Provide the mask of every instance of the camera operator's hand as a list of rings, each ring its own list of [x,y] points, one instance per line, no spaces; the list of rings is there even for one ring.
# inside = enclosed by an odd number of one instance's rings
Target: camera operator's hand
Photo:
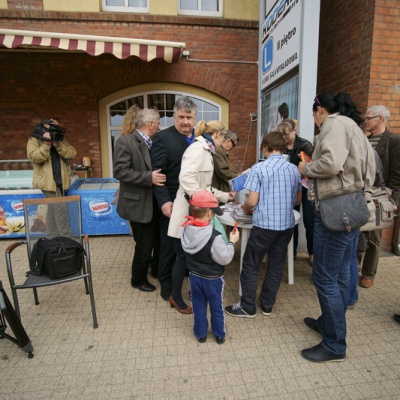
[[[55,147],[57,148],[60,144],[60,142],[58,141],[52,141],[51,144]]]
[[[44,142],[49,148],[52,144],[50,140],[51,140],[51,136],[49,132],[45,132],[43,135],[43,138],[46,139],[48,139],[44,141]]]

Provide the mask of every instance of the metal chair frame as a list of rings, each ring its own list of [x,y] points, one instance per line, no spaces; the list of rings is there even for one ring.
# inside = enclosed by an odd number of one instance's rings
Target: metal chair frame
[[[66,204],[74,202],[78,202],[79,223],[81,227],[81,209],[80,196],[67,196],[65,197],[44,198],[32,199],[23,199],[24,208],[25,228],[27,230],[26,240],[16,242],[7,247],[5,254],[7,270],[9,280],[12,294],[15,311],[21,320],[21,317],[17,291],[21,289],[33,289],[35,305],[39,305],[39,300],[37,288],[61,284],[71,282],[80,279],[84,280],[86,294],[90,296],[91,307],[93,320],[93,327],[97,328],[98,326],[93,288],[91,262],[89,244],[89,239],[88,235],[79,234],[79,240],[85,251],[84,257],[85,261],[79,273],[63,278],[54,280],[45,275],[37,276],[30,274],[22,285],[15,282],[12,264],[12,252],[21,245],[26,245],[27,249],[28,261],[31,256],[31,236],[29,232],[28,209],[29,205],[34,205],[45,204],[49,205],[62,203]]]

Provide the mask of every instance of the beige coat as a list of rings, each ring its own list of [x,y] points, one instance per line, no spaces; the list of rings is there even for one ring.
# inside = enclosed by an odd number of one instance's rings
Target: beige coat
[[[45,191],[56,192],[56,184],[53,177],[53,172],[50,151],[50,146],[48,146],[41,140],[31,136],[27,145],[27,155],[33,166],[34,173],[33,178],[33,188],[37,188]],[[70,186],[70,179],[65,160],[72,159],[76,156],[76,152],[75,148],[68,144],[67,140],[63,140],[57,148],[57,152],[60,154],[61,173],[63,190],[67,190]]]
[[[376,169],[373,149],[362,131],[352,119],[338,114],[331,114],[323,123],[319,134],[316,138],[316,142],[314,151],[312,155],[312,161],[304,166],[303,171],[304,175],[317,180],[318,195],[320,199],[325,199],[346,193],[351,193],[362,190],[363,185],[363,176],[365,172],[367,149],[368,153],[365,188],[369,188],[374,182]]]
[[[180,184],[176,198],[173,204],[173,209],[168,230],[168,235],[180,239],[182,230],[181,224],[185,221],[185,216],[189,215],[189,204],[185,197],[185,193],[190,196],[195,192],[199,190],[208,190],[212,191],[220,202],[226,203],[229,199],[229,193],[220,191],[212,188],[211,185],[214,169],[213,156],[204,138],[200,136],[196,138],[194,143],[188,147],[183,155],[179,180]]]

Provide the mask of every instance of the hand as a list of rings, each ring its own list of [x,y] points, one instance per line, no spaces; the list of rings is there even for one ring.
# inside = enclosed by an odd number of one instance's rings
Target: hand
[[[152,181],[153,185],[160,186],[164,186],[164,182],[166,181],[166,177],[165,175],[160,173],[161,169],[157,170],[152,172]]]
[[[173,202],[167,202],[166,204],[165,202],[161,208],[161,210],[166,217],[170,218],[172,213],[173,206]]]
[[[299,163],[298,168],[301,175],[303,175],[303,170],[304,166],[306,163],[307,162],[303,162],[303,161]]]
[[[43,139],[47,139],[48,140],[44,140],[44,144],[48,146],[49,147],[51,147],[52,144],[50,140],[51,138],[51,137],[49,132],[45,132],[43,135]]]
[[[229,235],[229,241],[233,243],[237,243],[239,240],[240,236],[238,228],[234,228]]]
[[[56,147],[59,147],[60,143],[59,141],[52,141],[51,143],[54,147],[58,148]]]
[[[236,196],[237,192],[233,190],[234,191],[229,192],[229,201],[233,201],[235,196]]]

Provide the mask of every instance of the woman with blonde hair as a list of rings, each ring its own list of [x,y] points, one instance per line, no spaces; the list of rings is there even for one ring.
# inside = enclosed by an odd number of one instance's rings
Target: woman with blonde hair
[[[176,308],[180,312],[186,314],[192,313],[192,309],[186,305],[182,298],[181,290],[184,277],[186,273],[186,262],[180,239],[182,231],[182,224],[185,220],[185,216],[189,215],[189,204],[188,199],[196,192],[200,190],[209,190],[215,195],[219,202],[225,203],[234,198],[235,192],[223,192],[212,188],[211,186],[214,169],[213,156],[224,140],[226,132],[223,124],[219,121],[211,121],[207,122],[202,120],[195,125],[195,139],[193,144],[188,147],[183,155],[179,180],[180,185],[176,197],[173,204],[173,208],[168,230],[168,235],[176,239],[174,243],[174,249],[177,255],[177,258],[172,271],[172,293],[169,299],[171,306]]]
[[[131,134],[135,129],[135,121],[136,115],[140,108],[138,105],[135,104],[129,108],[124,117],[124,119],[122,125],[122,129],[120,134],[119,137],[122,137]]]

